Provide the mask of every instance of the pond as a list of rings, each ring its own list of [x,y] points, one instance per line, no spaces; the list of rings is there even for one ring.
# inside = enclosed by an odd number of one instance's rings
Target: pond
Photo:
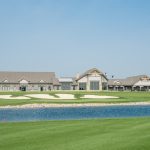
[[[20,109],[0,109],[0,122],[4,122],[23,121],[31,121],[50,120],[69,120],[86,119],[90,119],[95,118],[93,119],[100,118],[113,118],[136,117],[143,117],[150,116],[150,106],[107,106],[103,107],[86,107],[60,108],[40,108]]]

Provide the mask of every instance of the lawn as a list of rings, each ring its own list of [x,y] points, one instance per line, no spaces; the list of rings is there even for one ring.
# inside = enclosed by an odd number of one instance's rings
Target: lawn
[[[4,123],[0,122],[0,150],[150,150],[150,118],[127,118],[125,119],[95,119],[91,120],[61,121],[52,121],[30,122],[20,122],[10,123],[6,122]],[[27,100],[0,100],[0,105],[17,105],[37,103],[100,103],[114,103],[135,102],[150,101],[150,92],[95,92],[61,91],[56,92],[52,91],[53,92],[42,92],[42,94],[48,94],[53,95],[57,93],[61,93],[74,94],[77,99],[75,100],[51,100],[35,99],[35,98]],[[112,96],[116,96],[120,99],[81,99],[80,97],[87,94],[99,95]],[[5,95],[22,96],[28,94],[41,94],[41,92],[1,92],[0,94]]]
[[[89,120],[67,121],[57,121],[35,122],[9,123],[0,123],[0,149],[3,150],[150,150],[150,118],[131,118],[129,119],[107,119]]]
[[[64,93],[62,94],[74,94],[77,99],[75,100],[50,100],[42,99],[32,98],[28,100],[21,100],[23,99],[17,100],[8,100],[0,99],[0,106],[11,105],[21,105],[25,104],[42,103],[78,103],[116,103],[133,102],[139,102],[150,101],[150,92],[94,92],[76,91],[52,91],[48,92],[0,92],[0,95],[6,95],[19,96],[23,96],[29,94],[49,94],[51,95]],[[112,96],[116,96],[120,98],[118,99],[83,99],[79,97],[81,97],[87,94],[98,95]]]

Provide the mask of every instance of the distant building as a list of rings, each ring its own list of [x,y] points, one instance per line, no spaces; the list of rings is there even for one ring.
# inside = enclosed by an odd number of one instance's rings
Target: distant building
[[[110,79],[108,82],[108,88],[109,90],[122,91],[150,91],[150,77],[149,77],[146,75],[141,75],[137,76],[134,76],[123,79]]]
[[[94,68],[92,69],[91,69],[80,75],[77,75],[77,77],[71,78],[59,78],[60,88],[62,90],[85,90],[89,91],[92,90],[90,91],[96,90],[100,91],[105,89],[106,91],[107,87],[108,78],[107,80],[107,78],[102,72],[95,68]]]
[[[75,77],[67,77],[57,78],[54,72],[0,72],[0,91],[41,91],[62,90],[77,90],[96,91],[108,90],[117,91],[150,91],[150,79],[147,75],[143,75],[130,77],[123,79],[112,79],[108,80],[105,74],[99,70],[95,68],[94,68],[87,71],[80,75],[79,74]]]
[[[81,75],[77,78],[76,77],[77,89],[80,90],[101,90],[99,91],[103,90],[106,90],[107,88],[107,84],[108,80],[106,76],[99,70],[95,68],[91,69],[87,71]]]
[[[107,89],[107,84],[108,80],[107,78],[102,72],[95,68],[94,68],[87,71],[81,75],[76,76],[78,77],[68,78],[70,77],[60,78],[58,79],[53,72],[0,72],[0,91],[41,91],[60,90],[98,90],[100,91],[104,89]]]
[[[58,85],[59,87],[59,82],[57,78],[55,77],[55,73],[51,72],[0,72],[0,91],[44,91],[57,89]]]

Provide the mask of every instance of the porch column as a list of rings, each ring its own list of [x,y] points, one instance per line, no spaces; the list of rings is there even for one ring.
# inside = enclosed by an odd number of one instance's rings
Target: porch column
[[[142,88],[140,85],[140,92]]]
[[[147,91],[149,91],[149,87],[147,85]]]
[[[116,89],[115,85],[113,88],[114,92]]]
[[[90,85],[89,76],[87,74],[87,91],[91,90],[90,89]]]
[[[106,87],[107,89],[106,88],[107,92],[109,89],[108,84],[108,82]]]
[[[125,87],[123,85],[122,88],[123,86],[123,91],[125,91]]]

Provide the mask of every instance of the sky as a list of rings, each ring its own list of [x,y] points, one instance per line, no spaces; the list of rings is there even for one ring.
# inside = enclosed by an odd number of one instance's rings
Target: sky
[[[133,75],[145,74],[150,75],[150,0],[0,0],[0,71],[38,71],[55,72],[59,76],[74,76],[78,73],[82,73],[91,68],[98,68],[110,77],[113,75],[117,78],[127,77]]]

